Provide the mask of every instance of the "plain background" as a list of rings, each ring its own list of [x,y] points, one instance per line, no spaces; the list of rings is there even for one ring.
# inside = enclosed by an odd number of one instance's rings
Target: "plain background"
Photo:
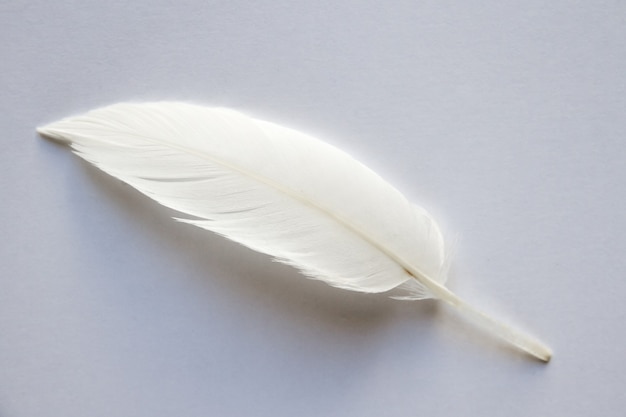
[[[626,6],[620,1],[313,1],[14,1],[0,1],[0,125],[2,129],[0,166],[0,417],[65,416],[436,416],[623,415],[626,404],[626,215]],[[64,147],[37,138],[35,127],[114,102],[167,99],[231,107],[312,133],[353,154],[434,214],[452,239],[459,238],[450,287],[461,296],[544,339],[556,353],[547,367],[501,345],[434,301],[407,303],[341,291],[300,277],[294,270],[201,230],[169,220],[172,213],[79,160]]]

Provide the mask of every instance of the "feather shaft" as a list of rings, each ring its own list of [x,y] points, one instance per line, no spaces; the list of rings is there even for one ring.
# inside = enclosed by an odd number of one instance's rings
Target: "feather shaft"
[[[552,352],[550,348],[540,341],[532,336],[516,329],[507,324],[495,319],[482,311],[469,304],[448,289],[434,282],[434,286],[429,288],[437,298],[457,308],[459,312],[482,328],[495,335],[514,346],[526,352],[536,358],[547,363],[552,358]],[[435,286],[439,288],[432,288]]]
[[[494,335],[540,360],[545,362],[549,362],[552,356],[552,350],[546,345],[538,339],[496,319],[468,303],[444,286],[431,279],[420,271],[401,259],[397,259],[415,279],[427,288],[434,298],[441,300],[454,307],[463,315],[482,328]]]

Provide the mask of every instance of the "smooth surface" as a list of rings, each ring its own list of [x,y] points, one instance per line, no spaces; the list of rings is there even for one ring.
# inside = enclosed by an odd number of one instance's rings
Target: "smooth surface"
[[[41,416],[273,416],[622,415],[626,402],[626,329],[625,185],[626,177],[626,8],[620,2],[527,2],[517,7],[496,2],[302,2],[88,2],[39,2],[0,3],[0,60],[2,144],[0,186],[0,414],[4,417]],[[460,237],[449,285],[459,296],[547,341],[556,354],[547,367],[510,351],[459,319],[447,308],[428,301],[408,303],[340,291],[300,277],[296,272],[220,238],[168,219],[173,214],[88,166],[62,147],[38,138],[34,127],[116,101],[171,99],[232,107],[315,134],[353,154],[435,215],[452,238]]]

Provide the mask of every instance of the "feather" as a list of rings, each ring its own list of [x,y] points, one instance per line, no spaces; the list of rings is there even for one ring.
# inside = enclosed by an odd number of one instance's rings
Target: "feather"
[[[550,349],[537,340],[495,320],[469,305],[445,287],[447,258],[441,233],[433,218],[422,208],[412,205],[402,194],[372,171],[343,152],[317,139],[292,129],[250,117],[229,109],[204,107],[180,103],[160,102],[139,104],[118,104],[60,121],[38,129],[43,136],[69,144],[77,155],[124,182],[161,204],[192,217],[178,220],[212,231],[300,270],[306,276],[339,288],[367,293],[389,293],[400,299],[440,299],[454,306],[498,336],[547,363],[551,356]]]

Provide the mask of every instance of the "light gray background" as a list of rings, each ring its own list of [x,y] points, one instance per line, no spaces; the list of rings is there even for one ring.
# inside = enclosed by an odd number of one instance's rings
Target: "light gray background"
[[[0,162],[0,417],[65,416],[444,416],[623,415],[626,404],[626,262],[625,251],[626,5],[618,1],[439,2],[395,1],[222,1],[1,1],[0,5],[0,117],[2,132]],[[208,233],[168,220],[172,213],[77,159],[66,148],[37,138],[34,127],[118,101],[171,99],[232,107],[318,135],[359,158],[440,219],[450,238],[460,237],[450,288],[479,306],[538,335],[555,349],[554,359],[547,367],[506,348],[433,301],[409,303],[341,291],[301,278],[295,271]]]

